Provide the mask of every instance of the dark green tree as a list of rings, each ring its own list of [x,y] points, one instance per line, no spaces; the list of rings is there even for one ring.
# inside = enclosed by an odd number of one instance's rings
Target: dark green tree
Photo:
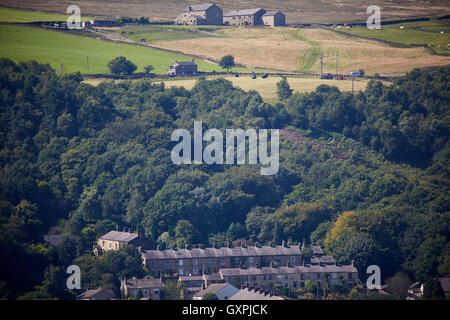
[[[293,91],[290,86],[286,77],[283,77],[281,81],[277,83],[277,93],[280,100],[285,100],[289,99],[292,95]]]
[[[123,55],[112,60],[108,63],[108,67],[111,73],[121,75],[129,75],[133,73],[137,68],[137,66],[132,62],[128,60]]]
[[[233,56],[231,55],[227,55],[223,57],[222,57],[219,62],[219,66],[223,68],[223,69],[227,69],[227,72],[229,72],[229,69],[235,66],[235,60]]]

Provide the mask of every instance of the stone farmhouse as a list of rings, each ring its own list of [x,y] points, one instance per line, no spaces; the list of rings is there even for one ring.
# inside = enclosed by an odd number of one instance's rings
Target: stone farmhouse
[[[191,62],[180,62],[176,61],[175,63],[168,67],[167,74],[170,76],[176,76],[193,75],[197,75],[198,71],[198,67],[196,63],[195,63],[193,59]]]
[[[223,20],[224,25],[233,26],[260,26],[264,25],[263,20],[263,15],[267,12],[261,8],[257,8],[255,9],[251,9],[237,10],[231,11],[224,15]]]
[[[118,250],[126,244],[136,245],[137,247],[140,243],[138,233],[131,233],[129,229],[128,232],[124,229],[122,232],[118,231],[111,231],[104,235],[99,238],[97,243],[93,249],[95,255],[98,256],[103,254],[103,252],[110,250]]]
[[[246,247],[242,246],[238,247],[206,248],[197,248],[189,249],[186,245],[185,249],[155,250],[148,250],[143,253],[143,262],[153,277],[168,276],[176,274],[180,276],[189,275],[213,274],[224,268],[247,268],[267,266],[271,264],[300,266],[302,262],[301,245],[295,245],[291,246],[284,241],[281,246],[262,246],[258,244]]]
[[[223,12],[221,8],[214,4],[206,4],[202,5],[193,5],[186,8],[175,20],[175,24],[180,25],[223,25]]]

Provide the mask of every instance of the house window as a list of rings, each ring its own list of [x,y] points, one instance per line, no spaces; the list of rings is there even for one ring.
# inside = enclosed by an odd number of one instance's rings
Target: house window
[[[116,251],[118,248],[118,244],[116,242],[115,247]]]
[[[207,264],[211,264],[211,259],[207,259],[206,262]]]
[[[102,241],[102,246],[105,247],[105,241]]]
[[[112,248],[112,244],[113,243],[109,242],[109,248]]]
[[[184,273],[183,274],[183,269],[179,269],[179,275],[183,275]]]
[[[183,261],[181,258],[179,261],[179,266],[183,266]]]
[[[254,260],[254,258],[253,257],[249,257],[249,263],[252,264],[253,264]]]
[[[165,260],[165,266],[168,266],[169,265],[169,261],[167,260]]]
[[[290,258],[290,262],[295,262],[295,256],[291,256]]]
[[[193,268],[193,274],[196,275],[198,274],[198,268]]]
[[[219,258],[220,264],[225,264],[225,259],[224,258],[220,258],[220,260]]]
[[[317,279],[320,279],[321,277],[320,273],[316,274]]]
[[[337,273],[332,273],[332,279],[337,279]]]
[[[193,259],[193,265],[197,265],[198,263],[197,259]]]
[[[144,290],[144,295],[148,295],[148,290]]]

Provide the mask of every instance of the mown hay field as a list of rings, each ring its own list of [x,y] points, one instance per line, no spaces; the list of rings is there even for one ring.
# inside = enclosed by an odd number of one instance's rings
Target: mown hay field
[[[367,74],[372,75],[376,73],[388,75],[407,72],[417,67],[426,67],[446,65],[450,63],[450,57],[431,54],[426,48],[401,48],[393,47],[378,41],[362,39],[339,34],[325,29],[267,28],[248,28],[241,27],[222,30],[226,37],[217,37],[171,41],[162,41],[152,44],[158,47],[180,51],[189,54],[199,55],[217,60],[224,55],[231,54],[236,57],[236,61],[249,67],[255,66],[268,68],[276,70],[297,71],[316,73],[320,73],[320,54],[324,54],[324,72],[336,73],[336,55],[338,55],[338,72],[346,74],[353,70],[363,69]]]

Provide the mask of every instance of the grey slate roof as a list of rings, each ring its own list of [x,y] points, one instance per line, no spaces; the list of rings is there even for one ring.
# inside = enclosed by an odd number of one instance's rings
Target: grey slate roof
[[[215,5],[213,4],[205,4],[201,5],[192,5],[186,8],[183,12],[190,12],[201,11],[205,11],[211,7]]]
[[[45,241],[50,244],[54,246],[58,246],[65,238],[69,238],[68,237],[67,235],[45,235],[44,238]]]
[[[335,264],[336,262],[336,260],[331,256],[323,256],[319,257],[312,257],[311,260],[311,264]]]
[[[178,259],[201,258],[236,257],[248,257],[267,256],[300,255],[301,253],[300,247],[296,245],[294,246],[289,246],[285,247],[281,246],[264,246],[258,247],[254,246],[229,248],[225,247],[219,248],[207,248],[203,249],[197,248],[189,249],[167,250],[162,251],[158,250],[147,250],[144,254],[144,258],[149,260]]]
[[[129,288],[143,289],[150,288],[163,288],[165,287],[164,283],[162,283],[160,279],[127,279],[126,282],[126,286]]]
[[[235,287],[228,283],[214,283],[216,284],[211,284],[205,289],[196,294],[195,297],[202,297],[204,294],[209,293],[213,293],[215,294],[224,288],[228,286],[230,286]]]
[[[323,252],[321,246],[311,246],[311,248],[313,251],[315,255],[323,255]]]
[[[325,266],[306,266],[284,267],[272,268],[274,267],[252,268],[245,269],[235,268],[223,268],[218,271],[224,276],[238,276],[261,275],[269,275],[292,274],[321,273],[325,272],[332,273],[347,272],[352,273],[356,273],[357,269],[351,265],[342,266],[329,265]]]
[[[246,288],[241,290],[227,300],[284,300],[283,298],[278,296],[267,294],[258,290],[250,289]]]
[[[106,240],[122,242],[128,243],[137,238],[138,238],[138,234],[136,233],[132,233],[116,231],[111,231],[106,234],[100,237],[99,239],[102,240]]]
[[[260,12],[260,11],[264,11],[265,13],[264,9],[260,8],[256,8],[252,9],[236,10],[231,11],[224,15],[224,17],[241,16],[250,15],[254,15]]]
[[[113,291],[114,290],[108,289],[97,288],[99,289],[89,290],[88,290],[78,296],[77,297],[78,300],[87,300],[85,299],[92,300],[110,300],[115,298],[115,295]]]
[[[176,64],[182,66],[195,66],[196,64],[195,62],[189,61],[177,61],[173,64]]]
[[[264,16],[274,16],[279,13],[282,13],[279,11],[269,11],[265,13]]]

